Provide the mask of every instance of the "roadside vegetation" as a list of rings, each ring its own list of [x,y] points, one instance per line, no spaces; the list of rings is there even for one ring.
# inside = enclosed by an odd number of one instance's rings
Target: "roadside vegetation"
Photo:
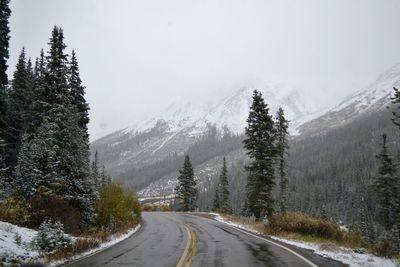
[[[142,206],[142,211],[147,212],[168,212],[172,211],[172,207],[170,205],[162,204],[145,204],[143,205]]]
[[[39,56],[35,59],[28,58],[24,48],[21,50],[12,79],[8,80],[7,73],[7,64],[10,33],[8,22],[10,15],[9,0],[0,2],[0,102],[0,221],[37,230],[37,235],[29,246],[37,250],[43,256],[53,259],[59,259],[79,253],[98,246],[112,237],[135,227],[140,221],[141,208],[135,193],[126,190],[122,185],[112,183],[103,166],[99,165],[97,151],[92,161],[90,157],[88,125],[90,108],[85,98],[85,88],[80,77],[77,55],[73,49],[68,51],[64,39],[64,33],[61,27],[55,26],[52,31],[47,52],[41,50]],[[21,237],[16,236],[15,243],[21,245]],[[2,257],[2,262],[8,263],[7,257]]]
[[[290,178],[287,173],[287,163],[289,155],[288,133],[289,123],[285,117],[283,109],[279,108],[275,118],[269,114],[269,106],[265,102],[261,93],[255,89],[245,132],[244,148],[250,160],[244,167],[247,175],[247,180],[245,193],[246,197],[241,210],[234,215],[230,215],[229,190],[225,157],[220,177],[216,182],[213,206],[213,211],[221,213],[228,220],[242,224],[263,234],[316,243],[327,244],[360,250],[360,252],[367,251],[376,255],[391,258],[398,258],[400,254],[400,184],[398,164],[389,151],[386,133],[382,133],[381,152],[376,156],[379,167],[371,185],[364,194],[370,194],[374,196],[378,208],[374,217],[369,218],[366,213],[366,207],[360,208],[358,221],[343,228],[323,211],[318,218],[305,213],[291,211],[287,204],[288,194],[288,183]],[[400,91],[394,88],[393,104],[400,104]],[[400,126],[400,115],[395,112],[392,119],[396,126]]]
[[[285,239],[319,244],[321,247],[332,250],[336,250],[342,247],[351,249],[360,253],[366,253],[368,252],[377,256],[400,259],[400,254],[391,247],[389,243],[383,243],[377,245],[370,242],[357,230],[345,229],[338,224],[328,219],[315,218],[303,213],[288,212],[284,214],[276,214],[272,215],[268,224],[250,218],[227,214],[220,214],[225,221],[231,222],[257,232],[262,235],[267,236],[274,236]]]

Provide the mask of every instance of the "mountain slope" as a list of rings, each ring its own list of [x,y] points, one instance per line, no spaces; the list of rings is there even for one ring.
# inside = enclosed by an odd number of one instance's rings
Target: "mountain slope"
[[[371,113],[385,109],[391,101],[390,99],[393,92],[393,86],[400,86],[400,64],[394,66],[379,76],[374,83],[367,88],[355,94],[344,101],[340,104],[323,115],[317,118],[303,124],[298,128],[299,134],[306,136],[325,132],[332,128],[346,124],[363,115]]]
[[[183,105],[172,105],[155,118],[106,136],[92,143],[91,147],[92,151],[98,150],[101,160],[106,166],[111,175],[117,179],[128,179],[129,175],[133,175],[132,168],[139,169],[176,156],[180,156],[187,152],[188,148],[198,142],[212,130],[219,139],[228,133],[239,134],[243,133],[254,87],[243,87],[233,92],[208,102],[187,103]],[[285,110],[288,117],[294,124],[298,121],[302,121],[304,117],[309,116],[314,109],[306,106],[300,95],[294,91],[277,84],[266,84],[261,91],[274,114],[280,104]],[[133,180],[138,178],[132,176]]]

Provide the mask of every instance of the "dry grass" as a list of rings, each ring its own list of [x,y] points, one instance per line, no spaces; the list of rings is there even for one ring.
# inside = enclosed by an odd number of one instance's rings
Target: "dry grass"
[[[163,212],[168,212],[172,211],[171,207],[168,205],[161,205],[149,204],[145,204],[143,205],[142,206],[142,211],[147,212],[154,212],[158,211]]]
[[[47,261],[57,261],[67,259],[100,246],[101,243],[108,242],[111,236],[117,236],[125,234],[130,230],[135,227],[136,227],[139,222],[137,221],[132,221],[131,223],[121,226],[116,229],[112,231],[104,227],[98,228],[94,227],[86,229],[86,231],[81,233],[81,237],[74,242],[72,246],[57,251],[47,256]]]
[[[284,238],[312,243],[317,243],[331,249],[338,249],[338,245],[349,248],[360,248],[358,247],[372,248],[358,232],[347,232],[340,229],[340,226],[333,222],[328,220],[317,219],[305,214],[299,213],[287,213],[285,214],[276,214],[271,217],[269,222],[269,226],[265,226],[262,222],[252,220],[231,215],[223,215],[224,218],[230,221],[241,224],[249,228],[257,231],[265,235],[272,235]]]

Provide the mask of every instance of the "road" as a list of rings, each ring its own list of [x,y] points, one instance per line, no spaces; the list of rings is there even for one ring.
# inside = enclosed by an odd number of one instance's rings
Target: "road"
[[[142,227],[136,234],[112,247],[89,257],[66,265],[71,267],[92,266],[139,266],[143,267],[172,266],[182,267],[231,266],[312,266],[328,267],[344,266],[343,264],[323,258],[309,251],[303,250],[272,241],[267,239],[263,239],[214,220],[188,214],[176,213],[154,213],[142,213],[143,220]]]

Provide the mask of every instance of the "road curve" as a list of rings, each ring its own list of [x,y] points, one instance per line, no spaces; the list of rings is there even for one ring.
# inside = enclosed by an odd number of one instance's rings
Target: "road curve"
[[[263,239],[214,220],[188,214],[178,213],[142,213],[143,225],[139,231],[131,237],[110,248],[86,258],[65,265],[74,267],[89,266],[135,266],[152,267],[163,266],[170,267],[175,266],[179,267],[232,266],[296,266],[329,267],[344,266],[343,264],[320,257],[309,251],[303,250],[278,243],[273,245],[269,239]]]

